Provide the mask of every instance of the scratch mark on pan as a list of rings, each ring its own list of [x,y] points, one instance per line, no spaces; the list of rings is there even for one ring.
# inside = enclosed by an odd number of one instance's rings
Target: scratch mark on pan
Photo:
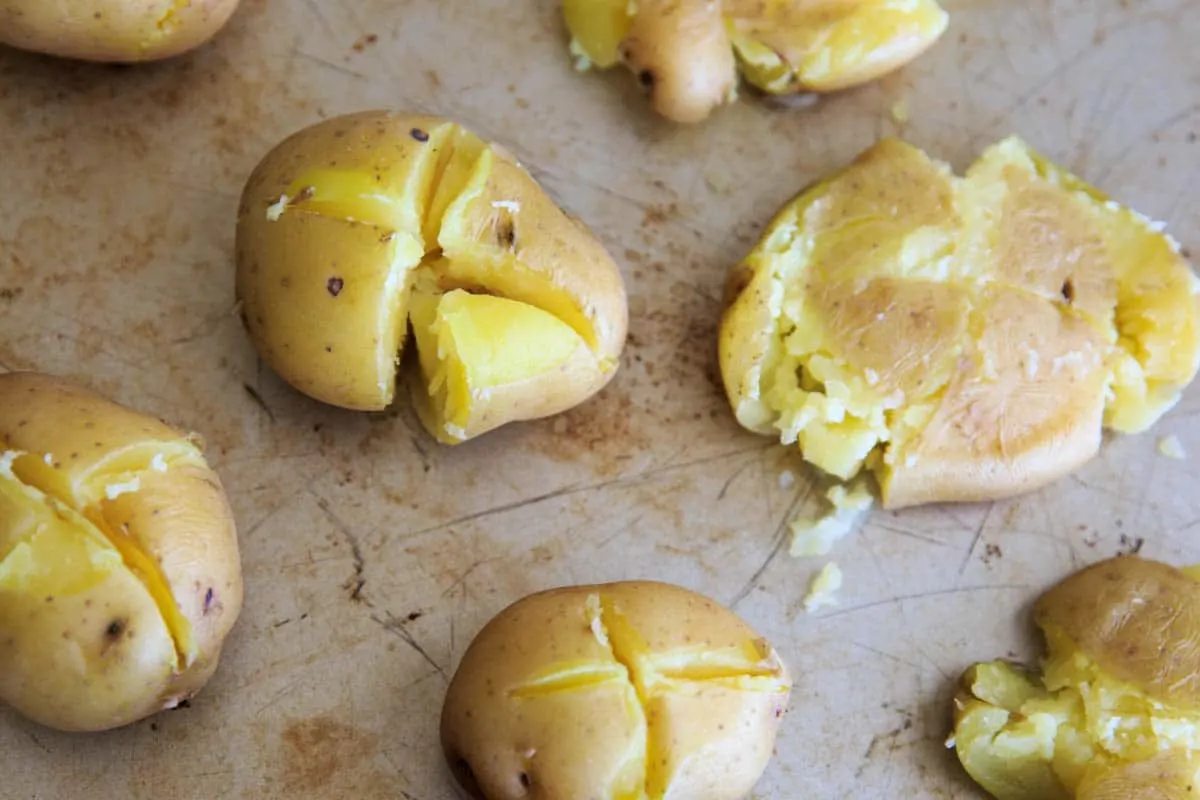
[[[317,0],[304,0],[305,4],[313,15],[318,21],[326,34],[332,39],[337,38],[328,19],[322,11]]]
[[[586,492],[596,491],[616,486],[630,486],[664,474],[710,463],[715,463],[762,450],[773,445],[759,445],[752,448],[742,448],[735,451],[682,463],[663,466],[626,476],[603,481],[594,484],[569,486],[540,495],[465,515],[421,529],[404,534],[401,539],[413,538],[484,518],[521,509],[553,500]]]
[[[996,506],[994,502],[989,507],[987,512],[977,528],[975,532],[971,543],[963,559],[957,572],[957,576],[962,576],[983,534]]]
[[[26,736],[40,749],[47,754],[51,754],[51,750],[39,740],[35,734],[31,731],[26,731]]]
[[[350,529],[332,510],[327,502],[323,499],[310,492],[320,509],[334,525],[346,540],[351,547],[354,570],[354,574],[347,583],[346,587],[350,593],[350,600],[357,602],[362,602],[370,608],[371,604],[362,594],[366,583],[365,570],[365,561],[358,537],[353,534]]]
[[[768,555],[762,564],[753,574],[727,605],[733,610],[749,595],[763,575],[787,544],[789,537],[789,523],[799,507],[812,493],[815,487],[809,485],[800,488],[784,513],[774,535],[774,542]]]
[[[372,614],[371,619],[378,624],[387,632],[397,636],[419,655],[445,680],[447,676],[443,667],[439,665],[417,641],[405,627],[404,621],[397,618],[389,612],[385,612],[386,620]]]
[[[738,468],[724,483],[717,497],[718,502],[722,501],[725,497],[734,481],[746,471],[749,467],[753,466],[756,462],[748,462]]]
[[[988,592],[1019,591],[1025,592],[1033,588],[1030,584],[999,584],[993,585],[955,588],[894,597],[851,607],[836,610],[825,614],[819,615],[819,619],[826,620],[884,606],[893,605],[908,601],[921,600],[947,596]]]
[[[909,667],[918,672],[922,669],[921,665],[914,662],[857,641],[851,641],[850,644],[854,647],[862,649],[892,661]]]
[[[947,547],[952,547],[949,543],[931,536],[926,536],[902,529],[878,523],[868,523],[870,526],[889,533],[909,538],[936,546]]]
[[[259,391],[248,383],[243,383],[243,388],[248,397],[266,414],[272,424],[274,424],[276,420],[274,413],[266,403]]]
[[[318,64],[338,73],[361,80],[368,80],[368,76],[364,74],[327,60],[312,54],[307,53],[300,50],[294,50],[294,55],[299,58],[307,60]]]

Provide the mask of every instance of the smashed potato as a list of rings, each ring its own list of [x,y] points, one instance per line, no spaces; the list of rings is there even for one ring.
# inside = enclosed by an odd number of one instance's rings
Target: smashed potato
[[[1174,405],[1200,365],[1200,283],[1162,228],[1054,166],[1014,137],[993,147],[961,179],[914,147],[895,140],[884,140],[843,171],[805,191],[782,210],[752,253],[731,273],[720,334],[721,369],[730,402],[741,425],[798,446],[805,460],[844,481],[868,469],[878,478],[884,505],[890,509],[928,502],[988,500],[1030,491],[1083,464],[1098,452],[1103,426],[1126,434],[1145,430]]]
[[[918,57],[939,39],[948,26],[948,16],[935,0],[564,0],[564,17],[572,37],[571,50],[579,68],[608,68],[623,62],[649,94],[655,111],[674,121],[689,123],[705,119],[714,108],[735,98],[738,73],[755,88],[774,95],[836,91],[874,80]]]
[[[556,589],[527,597],[504,610],[484,628],[467,650],[447,693],[441,724],[442,746],[460,787],[475,800],[517,800],[528,797],[628,800],[734,800],[748,795],[766,767],[792,685],[787,670],[771,646],[731,612],[703,596],[664,583],[632,582]]]
[[[60,380],[30,373],[0,374],[0,700],[43,725],[67,731],[99,731],[123,726],[184,701],[202,688],[217,669],[223,643],[240,613],[243,593],[235,525],[220,482],[192,439],[156,420],[117,405]]]
[[[1071,797],[1104,800],[1135,798],[1191,798],[1200,796],[1200,661],[1195,625],[1200,613],[1200,585],[1191,576],[1164,564],[1127,556],[1104,561],[1073,575],[1041,597],[1035,607],[1035,619],[1045,635],[1049,653],[1038,675],[1004,662],[979,663],[966,672],[955,706],[954,746],[966,771],[997,800],[1036,800]]]
[[[240,205],[237,235],[237,291],[247,328],[266,362],[296,389],[327,403],[358,410],[383,410],[393,402],[401,350],[411,324],[420,361],[412,395],[425,426],[444,443],[458,443],[509,422],[553,415],[579,404],[602,388],[616,372],[627,329],[626,295],[618,268],[589,230],[559,209],[511,157],[456,124],[435,118],[383,112],[368,112],[326,121],[294,135],[268,154],[249,179]]]
[[[238,6],[240,0],[54,0],[0,0],[0,44],[67,58],[104,62],[143,62],[173,57],[204,44],[225,25]]]

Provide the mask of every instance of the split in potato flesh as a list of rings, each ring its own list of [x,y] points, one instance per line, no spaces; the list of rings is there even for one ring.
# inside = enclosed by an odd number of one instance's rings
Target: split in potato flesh
[[[176,648],[174,669],[188,668],[200,655],[191,624],[178,607],[171,588],[158,564],[138,539],[136,530],[112,523],[112,502],[122,494],[138,491],[142,477],[151,471],[165,472],[185,464],[203,466],[205,462],[197,449],[188,442],[151,442],[118,450],[72,481],[54,462],[52,454],[9,452],[0,454],[0,521],[6,523],[0,529],[0,587],[47,597],[82,593],[116,570],[128,569],[152,599]]]
[[[1144,430],[1174,404],[1200,362],[1200,283],[1158,227],[1055,168],[1014,138],[992,148],[961,180],[908,144],[885,140],[842,173],[808,190],[782,212],[730,285],[737,295],[723,325],[723,368],[739,420],[750,429],[776,432],[784,443],[797,443],[807,461],[845,481],[867,468],[878,475],[885,504],[893,507],[937,500],[987,499],[1028,490],[1095,455],[1102,423],[1123,433]]]
[[[475,417],[477,401],[556,370],[565,370],[598,348],[596,329],[585,308],[561,287],[521,262],[521,204],[539,199],[520,197],[494,201],[488,185],[497,170],[518,169],[477,137],[449,123],[430,130],[427,152],[416,168],[403,172],[403,183],[390,185],[391,177],[326,168],[307,171],[295,180],[274,214],[311,214],[378,228],[395,249],[379,300],[376,360],[379,389],[385,405],[391,402],[400,356],[409,326],[413,328],[423,386],[415,401],[423,422],[440,439],[449,443],[463,441],[486,422]],[[617,367],[612,359],[594,356],[603,373]]]
[[[611,601],[601,595],[591,595],[585,610],[593,634],[612,660],[601,662],[574,662],[553,665],[543,673],[508,689],[509,696],[518,699],[540,698],[561,693],[589,692],[599,687],[623,686],[625,708],[635,727],[625,764],[618,772],[623,779],[615,782],[613,800],[662,800],[674,775],[683,765],[673,760],[669,714],[661,706],[671,696],[685,696],[705,685],[728,687],[739,691],[786,694],[791,686],[780,677],[780,668],[772,661],[770,647],[763,640],[747,640],[742,646],[715,650],[698,648],[653,653],[637,629]]]

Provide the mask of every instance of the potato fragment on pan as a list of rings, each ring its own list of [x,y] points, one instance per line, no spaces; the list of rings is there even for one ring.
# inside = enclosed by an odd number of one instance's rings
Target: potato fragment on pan
[[[656,112],[675,121],[687,123],[702,121],[714,108],[735,98],[738,75],[758,90],[775,95],[837,91],[874,80],[920,56],[940,38],[948,26],[948,16],[935,0],[564,0],[564,14],[577,67],[608,68],[624,62],[649,95]]]
[[[707,598],[674,586],[646,581],[564,588],[532,595],[503,610],[474,638],[448,689],[441,722],[442,746],[459,786],[474,800],[519,800],[523,798],[619,798],[631,800],[738,800],[749,795],[768,763],[792,685],[788,672],[773,648],[736,615]]]
[[[199,691],[216,671],[224,641],[240,613],[243,592],[235,524],[221,484],[192,439],[153,418],[126,409],[61,380],[31,373],[0,375],[0,700],[41,724],[67,731],[100,731],[123,726],[184,701]]]
[[[798,446],[805,460],[845,482],[866,470],[877,476],[885,508],[933,502],[991,500],[1033,490],[1084,464],[1099,451],[1102,427],[1129,434],[1145,430],[1174,405],[1200,366],[1200,283],[1162,227],[1112,201],[1012,138],[990,148],[962,179],[915,148],[896,140],[884,140],[842,171],[804,191],[778,214],[758,245],[731,274],[720,337],[721,370],[730,402],[741,425]]]
[[[951,742],[967,772],[997,800],[1173,798],[1200,798],[1200,651],[1197,647],[1196,625],[1200,617],[1200,586],[1191,575],[1161,563],[1125,556],[1096,564],[1066,579],[1037,600],[1034,616],[1044,634],[1049,652],[1038,673],[1001,661],[977,664],[966,671],[954,707],[955,726]]]
[[[267,155],[248,181],[239,211],[237,235],[237,293],[248,330],[265,361],[295,388],[321,401],[351,409],[383,410],[393,403],[401,351],[411,326],[420,358],[412,394],[425,426],[444,443],[458,443],[509,422],[553,415],[577,405],[601,389],[615,374],[627,332],[625,285],[614,262],[583,224],[565,214],[509,155],[455,124],[441,119],[379,111],[332,119],[295,134]]]

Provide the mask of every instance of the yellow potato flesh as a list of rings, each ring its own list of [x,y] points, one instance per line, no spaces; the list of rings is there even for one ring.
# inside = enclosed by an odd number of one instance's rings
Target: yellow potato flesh
[[[576,332],[556,317],[531,305],[489,295],[473,295],[461,290],[454,290],[444,295],[413,294],[410,315],[427,392],[431,399],[431,430],[444,432],[449,439],[463,439],[470,426],[474,400],[497,389],[531,380],[561,367],[585,344]]]
[[[726,0],[725,6],[731,36],[745,79],[760,89],[777,94],[805,91],[829,92],[869,81],[917,57],[944,33],[948,25],[948,14],[933,0],[884,0],[875,3],[858,0],[826,0],[822,2],[798,2],[794,0]]]
[[[1046,664],[1046,684],[1061,687],[1052,691],[1032,677],[1002,662],[977,665],[967,677],[967,694],[956,702],[955,748],[969,775],[998,800],[1082,797],[1081,787],[1101,783],[1111,774],[1156,757],[1160,752],[1195,752],[1200,745],[1200,712],[1169,707],[1146,698],[1137,688],[1112,679],[1082,654],[1074,653]],[[1195,780],[1197,767],[1193,767],[1190,779]]]
[[[1200,285],[1168,239],[1143,220],[1048,164],[1015,139],[993,147],[961,180],[914,148],[895,141],[883,142],[842,173],[807,191],[782,212],[739,270],[752,278],[728,313],[722,334],[722,367],[739,420],[753,430],[777,432],[785,443],[797,443],[807,461],[844,480],[870,468],[880,478],[885,504],[895,506],[941,499],[985,499],[1031,489],[1095,454],[1102,423],[1122,432],[1143,431],[1173,404],[1200,364]]]
[[[278,326],[293,348],[308,348],[314,361],[336,352],[343,357],[330,367],[339,374],[338,390],[359,400],[344,404],[368,409],[384,407],[392,401],[399,356],[409,324],[413,328],[426,385],[416,401],[423,421],[437,437],[448,444],[469,439],[480,398],[561,368],[602,345],[591,308],[557,282],[555,257],[568,253],[570,244],[551,241],[539,251],[520,252],[524,219],[538,220],[557,208],[531,181],[515,179],[520,169],[470,132],[445,123],[427,132],[428,142],[412,168],[371,172],[324,167],[304,171],[291,183],[274,214],[274,225],[296,225],[273,255],[285,261],[328,249],[331,281],[336,274],[338,307],[321,320],[322,338],[303,335],[316,321],[298,314]],[[324,308],[332,286],[306,282],[296,307]],[[593,358],[603,373],[618,366],[613,357]],[[372,257],[338,258],[338,251],[372,253]],[[555,235],[539,228],[536,233],[545,240]],[[347,236],[361,241],[347,246]]]
[[[879,3],[862,0],[725,0],[723,8],[729,38],[742,74],[748,82],[768,93],[783,94],[804,91],[832,91],[868,81],[909,61],[931,46],[947,30],[948,16],[934,0],[883,0]],[[573,39],[573,50],[600,69],[612,66],[621,61],[620,48],[637,13],[637,3],[630,0],[563,0],[564,17]]]
[[[165,471],[189,463],[203,463],[202,458],[190,445],[164,442],[126,448],[116,451],[92,468],[72,473],[47,464],[43,455],[13,453],[7,473],[0,471],[0,482],[7,482],[11,499],[20,498],[25,505],[37,507],[52,502],[61,514],[70,514],[70,522],[64,525],[58,516],[54,529],[60,531],[38,550],[19,546],[9,556],[18,560],[7,567],[13,577],[21,574],[22,565],[35,576],[53,568],[58,558],[71,569],[82,568],[80,585],[69,593],[74,595],[90,587],[89,559],[79,559],[80,542],[72,542],[66,532],[78,527],[90,559],[108,569],[114,562],[123,566],[147,592],[157,608],[178,655],[172,657],[172,665],[190,666],[199,654],[191,624],[178,605],[159,564],[148,553],[148,549],[128,526],[113,524],[112,509],[121,492],[139,489],[141,477],[153,469]],[[42,541],[36,525],[26,530],[33,538],[26,546]],[[19,518],[0,515],[0,521],[11,527]],[[0,544],[15,534],[0,527]],[[65,579],[57,574],[44,573],[55,579]],[[75,549],[75,558],[67,557],[70,550]],[[101,541],[106,547],[95,549]]]

